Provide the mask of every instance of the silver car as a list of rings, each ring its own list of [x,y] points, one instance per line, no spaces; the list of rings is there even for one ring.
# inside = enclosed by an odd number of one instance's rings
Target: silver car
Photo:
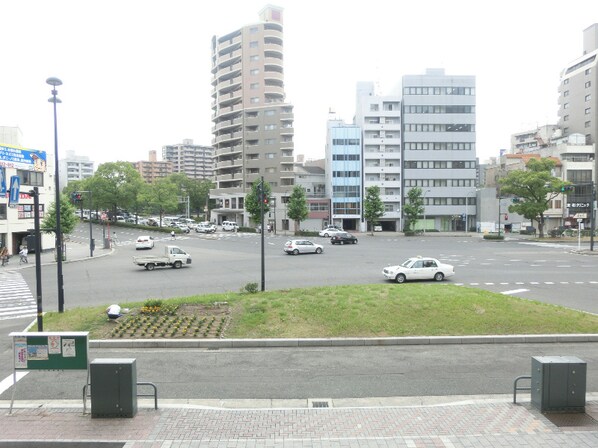
[[[312,253],[321,254],[323,251],[323,246],[312,242],[308,240],[290,240],[286,242],[283,250],[288,254],[296,255],[304,253]]]

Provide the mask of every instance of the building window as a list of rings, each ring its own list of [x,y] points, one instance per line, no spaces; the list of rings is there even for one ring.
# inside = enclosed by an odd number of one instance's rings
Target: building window
[[[586,121],[585,124],[585,128],[587,128],[591,127],[591,123],[590,121]]]
[[[569,115],[565,115],[563,118],[563,121],[568,121],[569,119]]]
[[[259,88],[259,83],[251,83],[250,85],[250,89],[254,90]]]
[[[7,204],[0,204],[0,220],[6,220],[7,218]]]
[[[259,55],[253,55],[251,56],[250,57],[250,61],[255,62],[255,61],[259,61]]]
[[[370,104],[370,111],[379,111],[379,105],[377,104]]]
[[[276,153],[266,153],[265,156],[266,159],[274,159],[276,157]]]
[[[17,175],[20,179],[20,183],[23,185],[34,186],[43,186],[43,173],[39,172],[30,171],[22,170],[17,170]]]
[[[249,47],[252,48],[258,48],[258,41],[251,41]]]
[[[265,145],[273,145],[277,143],[277,139],[273,138],[267,138],[269,139],[265,139],[264,142]]]
[[[268,125],[264,125],[264,130],[275,130],[277,129],[277,125],[275,124],[266,124]]]
[[[250,103],[255,104],[255,103],[259,103],[259,97],[253,97],[250,99]]]
[[[258,75],[260,72],[260,70],[258,69],[252,69],[250,72],[251,75]]]
[[[258,27],[251,27],[250,29],[250,33],[253,34],[257,33],[258,31]]]
[[[569,84],[569,78],[568,78],[564,80],[563,83],[565,85]]]
[[[567,90],[563,92],[563,96],[565,97],[569,96],[569,91]]]
[[[585,75],[587,75],[591,74],[591,68],[589,68],[585,70]]]
[[[591,94],[589,94],[585,96],[585,100],[586,102],[591,100]]]
[[[589,115],[591,112],[591,108],[586,108],[585,111],[585,115]]]
[[[569,103],[564,103],[563,105],[563,109],[568,109],[569,107]]]
[[[587,88],[591,87],[591,81],[587,81],[585,84],[585,88]]]

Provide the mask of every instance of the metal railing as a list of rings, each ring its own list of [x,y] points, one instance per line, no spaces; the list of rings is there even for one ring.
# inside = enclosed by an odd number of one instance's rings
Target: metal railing
[[[519,380],[523,380],[526,379],[531,380],[531,376],[527,375],[521,375],[523,376],[519,376],[514,380],[513,397],[513,404],[516,404],[516,401],[517,391],[531,391],[531,383],[529,387],[524,387],[518,386],[518,384]]]
[[[143,394],[137,393],[136,397],[149,397],[154,396],[154,409],[157,410],[158,408],[158,398],[157,387],[154,383],[148,382],[136,382],[137,386],[151,386],[153,389],[153,393],[149,394]],[[87,397],[91,397],[91,395],[87,393],[88,387],[91,387],[91,384],[87,384],[83,386],[82,395],[83,393],[83,414],[87,414],[87,406],[86,408]]]

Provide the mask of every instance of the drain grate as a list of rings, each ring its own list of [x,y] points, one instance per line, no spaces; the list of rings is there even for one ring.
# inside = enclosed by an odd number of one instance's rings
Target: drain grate
[[[327,399],[309,399],[308,402],[308,407],[313,408],[330,408],[332,407],[331,402],[331,400]]]
[[[594,430],[598,427],[598,423],[596,420],[585,413],[547,413],[543,415],[559,428],[574,428],[579,429],[581,428]]]

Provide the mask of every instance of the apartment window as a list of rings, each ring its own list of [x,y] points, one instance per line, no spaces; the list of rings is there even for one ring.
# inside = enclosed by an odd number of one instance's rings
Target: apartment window
[[[569,119],[569,115],[565,115],[563,118],[563,121],[568,121]]]
[[[568,78],[564,80],[563,83],[565,85],[569,84],[569,78]]]
[[[255,90],[259,88],[259,83],[251,83],[250,85],[250,89]]]
[[[277,139],[273,138],[269,138],[264,140],[264,144],[269,145],[273,145],[277,143]]]
[[[586,102],[591,100],[591,94],[589,94],[585,96],[585,100]]]
[[[585,128],[587,128],[591,127],[591,123],[590,121],[586,121],[585,124]]]
[[[258,41],[251,41],[249,47],[252,48],[258,48]]]
[[[266,124],[268,125],[264,125],[264,130],[275,130],[277,129],[277,125],[275,124]]]
[[[255,103],[259,103],[259,97],[253,97],[250,99],[250,103],[255,104]]]
[[[587,81],[585,84],[585,88],[587,88],[591,87],[591,81]]]
[[[22,170],[17,170],[17,175],[20,179],[20,183],[23,185],[34,186],[43,186],[43,173],[39,172],[30,171]]]
[[[265,116],[274,116],[276,112],[275,110],[266,110],[264,113]]]
[[[0,204],[0,220],[6,220],[7,218],[7,204]]]
[[[252,69],[251,71],[250,69],[250,74],[253,75],[257,75],[261,72],[260,71],[259,69]]]
[[[265,156],[266,159],[274,159],[276,157],[276,153],[266,153]]]
[[[258,31],[258,27],[251,27],[250,29],[250,33],[253,34],[257,33]]]
[[[585,70],[585,75],[587,75],[591,74],[591,68],[589,68]]]
[[[589,115],[591,112],[591,108],[586,108],[584,113],[586,114],[584,115]]]
[[[557,209],[563,208],[562,207],[562,201],[559,199],[555,200],[554,201],[554,208]]]
[[[563,96],[565,97],[569,96],[569,91],[567,90],[563,92]]]
[[[564,103],[563,106],[564,109],[568,109],[569,107],[569,103]]]
[[[256,62],[254,61],[259,61],[259,55],[254,55],[250,56],[250,61]]]
[[[370,111],[379,111],[379,105],[377,104],[370,104]]]

